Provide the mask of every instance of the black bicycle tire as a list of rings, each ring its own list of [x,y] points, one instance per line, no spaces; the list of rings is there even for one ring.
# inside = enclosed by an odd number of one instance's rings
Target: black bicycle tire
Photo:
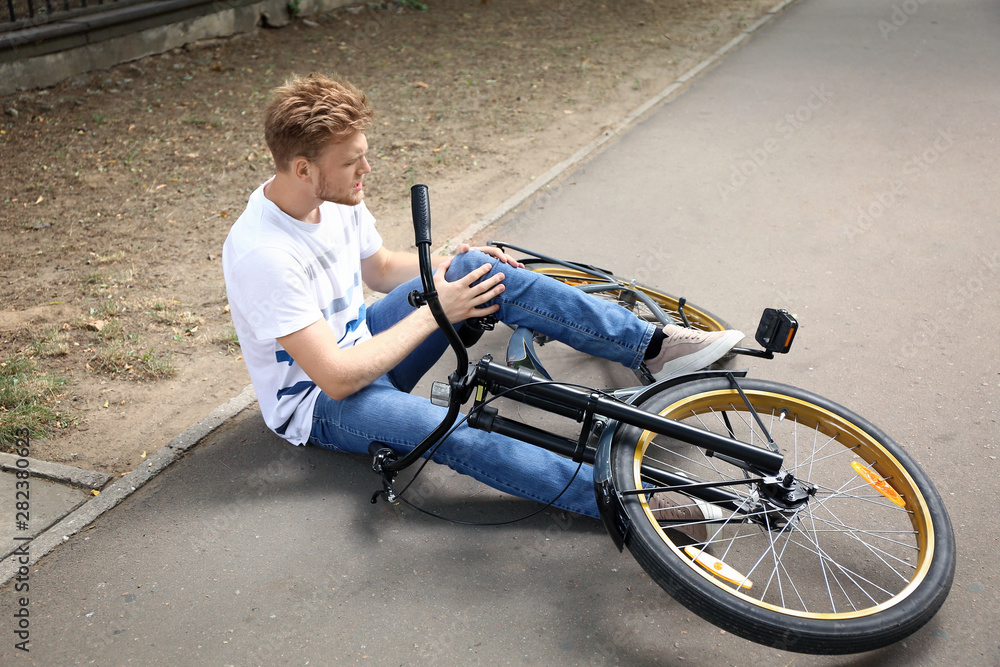
[[[583,275],[588,272],[583,264],[580,270],[574,270],[562,265],[535,258],[523,259],[526,268],[571,285]],[[603,272],[616,281],[644,292],[660,305],[669,317],[677,323],[683,324],[676,305],[679,301],[679,297],[655,288],[623,279],[608,272]],[[693,327],[706,331],[720,331],[732,328],[726,321],[701,306],[686,301],[684,308],[686,316]],[[595,282],[603,282],[602,278],[596,274],[590,274]]]
[[[640,496],[626,496],[625,508],[631,523],[625,542],[630,551],[647,573],[668,593],[687,608],[725,630],[766,646],[803,653],[826,654],[855,653],[877,649],[904,639],[929,621],[943,604],[953,582],[956,556],[953,531],[942,499],[925,473],[900,446],[874,425],[844,407],[804,390],[761,380],[742,379],[740,385],[754,403],[769,394],[813,406],[817,414],[829,413],[859,429],[870,441],[851,451],[898,462],[905,476],[891,470],[894,485],[905,486],[911,503],[915,495],[920,502],[903,514],[911,514],[915,534],[926,541],[914,570],[914,580],[880,607],[829,616],[776,610],[766,603],[752,600],[738,588],[706,573],[678,548],[684,537],[659,527]],[[645,400],[643,407],[651,411],[677,414],[690,404],[715,401],[715,393],[738,401],[726,377],[693,381],[672,387]],[[620,426],[612,450],[612,474],[616,489],[635,488],[637,472],[636,457],[643,434],[637,427]],[[817,562],[825,560],[817,539]],[[800,551],[794,547],[778,552],[774,554]],[[915,522],[926,522],[921,533]],[[848,440],[850,432],[838,435]]]

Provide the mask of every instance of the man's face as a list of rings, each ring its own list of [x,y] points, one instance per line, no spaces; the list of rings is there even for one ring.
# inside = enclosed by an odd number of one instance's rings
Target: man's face
[[[317,170],[314,182],[316,197],[325,201],[352,206],[359,204],[364,198],[362,182],[364,176],[372,170],[365,156],[368,149],[367,140],[363,132],[356,132],[342,141],[330,143],[313,163]]]

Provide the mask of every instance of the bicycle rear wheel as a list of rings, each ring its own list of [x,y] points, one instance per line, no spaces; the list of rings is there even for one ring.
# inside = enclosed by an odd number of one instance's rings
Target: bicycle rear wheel
[[[684,318],[680,314],[680,298],[647,286],[636,284],[605,272],[614,282],[606,280],[603,276],[587,271],[585,265],[577,269],[542,260],[530,258],[523,260],[526,268],[586,291],[597,297],[612,301],[632,311],[639,317],[651,322],[672,323],[685,326]],[[685,302],[684,314],[690,327],[706,331],[722,331],[731,328],[725,321],[700,306]],[[643,295],[660,309],[662,315],[656,312],[643,300]]]
[[[898,444],[860,416],[826,399],[795,388],[764,381],[740,379],[740,386],[785,458],[785,467],[801,484],[796,502],[772,494],[741,467],[690,445],[631,426],[621,426],[612,449],[612,476],[617,491],[653,486],[672,474],[672,487],[689,483],[725,482],[729,485],[669,494],[674,501],[695,511],[696,519],[665,521],[642,494],[622,498],[631,524],[625,542],[639,563],[674,598],[715,625],[758,643],[803,653],[842,654],[873,650],[901,640],[925,624],[943,604],[953,580],[955,564],[954,536],[943,502],[926,475]],[[671,387],[643,401],[643,409],[763,447],[768,438],[737,391],[725,377],[698,380]]]

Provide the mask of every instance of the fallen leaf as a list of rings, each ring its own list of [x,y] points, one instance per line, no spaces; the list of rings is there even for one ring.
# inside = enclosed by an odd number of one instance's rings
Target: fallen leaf
[[[429,86],[428,84],[422,81],[418,81],[414,83],[414,87],[426,89],[430,87]]]

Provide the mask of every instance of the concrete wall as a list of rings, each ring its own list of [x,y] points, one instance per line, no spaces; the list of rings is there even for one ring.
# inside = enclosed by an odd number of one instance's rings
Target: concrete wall
[[[278,27],[290,22],[287,0],[236,0],[209,2],[185,1],[132,5],[119,10],[112,8],[108,12],[4,34],[0,40],[0,96],[21,90],[48,87],[72,76],[97,69],[105,69],[124,62],[167,51],[199,40],[229,36],[252,31],[264,26]],[[305,16],[352,4],[352,0],[301,0],[299,14]],[[159,12],[147,11],[155,4]]]

